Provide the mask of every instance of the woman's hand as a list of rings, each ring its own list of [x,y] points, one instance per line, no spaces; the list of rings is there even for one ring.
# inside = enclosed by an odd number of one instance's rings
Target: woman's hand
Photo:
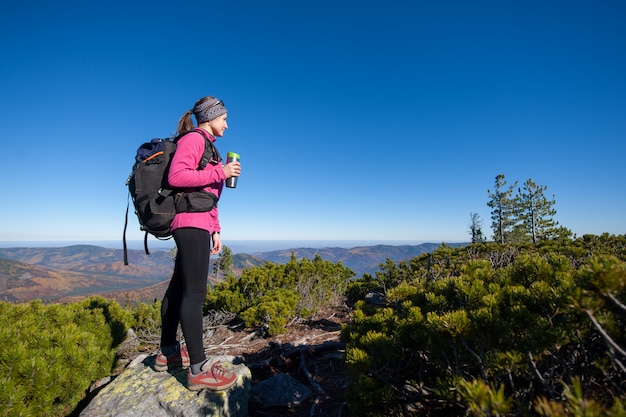
[[[226,178],[237,177],[240,175],[241,170],[241,166],[240,162],[236,161],[234,161],[222,166],[222,169],[226,177]]]
[[[219,253],[222,249],[222,245],[221,238],[219,233],[214,233],[213,232],[212,237],[213,244],[211,249],[210,254],[214,255]]]

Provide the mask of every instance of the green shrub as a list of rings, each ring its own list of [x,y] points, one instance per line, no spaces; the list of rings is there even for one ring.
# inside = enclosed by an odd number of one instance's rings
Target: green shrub
[[[564,410],[576,409],[563,384],[578,376],[582,382],[577,404],[595,404],[600,414],[563,414],[568,415],[607,415],[620,412],[626,392],[624,369],[626,338],[625,308],[626,288],[625,238],[603,237],[597,240],[587,236],[572,242],[547,242],[539,246],[486,244],[422,255],[395,265],[387,261],[375,278],[367,276],[350,284],[347,293],[361,295],[367,290],[383,291],[386,297],[386,306],[372,306],[356,300],[352,323],[343,329],[341,337],[346,343],[347,369],[352,377],[345,395],[355,415],[390,416],[429,414],[435,410],[449,416],[474,415],[506,416],[537,415],[538,408],[558,410],[559,398],[569,398]]]
[[[77,308],[83,307],[89,310],[100,312],[104,317],[110,329],[110,334],[112,337],[111,347],[114,348],[120,345],[126,339],[128,329],[134,325],[135,321],[132,312],[121,307],[119,303],[104,298],[100,296],[92,296],[77,304]]]
[[[493,416],[493,417],[506,416],[511,410],[511,399],[505,396],[504,384],[497,389],[492,385],[488,385],[482,381],[476,380],[470,381],[459,381],[457,388],[463,401],[467,404],[469,414],[476,417]]]
[[[305,317],[313,315],[320,307],[336,305],[343,301],[347,286],[354,273],[340,263],[334,264],[317,256],[312,260],[304,259],[297,261],[293,255],[290,261],[284,265],[267,262],[264,265],[245,269],[239,278],[230,275],[222,282],[209,289],[204,308],[205,312],[209,310],[223,310],[238,314],[248,326],[268,325],[271,336],[286,331],[286,324],[296,316]]]
[[[542,396],[537,399],[534,403],[534,410],[539,416],[556,417],[626,417],[626,409],[623,403],[623,399],[617,398],[611,407],[607,407],[596,401],[585,398],[580,380],[579,378],[573,378],[572,384],[564,386],[563,392],[565,397],[565,401],[557,401],[548,399]]]
[[[122,327],[127,315],[115,302],[106,302],[102,299],[94,299],[81,303],[44,305],[39,301],[23,304],[0,303],[0,342],[4,348],[0,352],[0,414],[7,416],[63,416],[69,414],[83,397],[91,383],[110,374],[115,360],[114,350],[118,334],[125,333]]]
[[[158,301],[151,304],[141,303],[131,308],[131,312],[133,317],[133,322],[132,327],[136,330],[144,330],[150,332],[160,333],[161,321],[161,302]]]
[[[277,335],[285,332],[288,318],[293,317],[296,311],[296,305],[298,301],[298,294],[293,290],[289,290],[281,288],[277,288],[269,291],[259,299],[258,303],[242,312],[241,317],[248,327],[256,327],[264,325],[268,325],[268,333],[271,335]]]

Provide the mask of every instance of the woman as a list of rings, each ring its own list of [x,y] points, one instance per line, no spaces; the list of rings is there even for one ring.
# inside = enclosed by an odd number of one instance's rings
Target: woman
[[[211,390],[226,390],[236,382],[236,375],[227,371],[218,363],[206,359],[202,338],[203,304],[206,296],[210,254],[218,254],[222,248],[217,205],[209,211],[199,212],[182,212],[175,215],[171,227],[177,250],[174,272],[163,300],[161,309],[162,327],[160,349],[154,368],[160,371],[189,365],[187,387],[192,390],[207,388]],[[172,187],[195,190],[200,188],[219,197],[226,179],[240,174],[240,162],[233,162],[223,165],[218,152],[203,169],[199,170],[200,162],[205,152],[206,140],[215,142],[217,137],[222,137],[227,127],[227,110],[221,100],[208,96],[197,101],[195,105],[180,118],[177,131],[177,150],[172,159],[168,180]],[[177,339],[177,329],[180,322],[186,344],[181,345]],[[192,113],[198,123],[196,131],[191,118]]]

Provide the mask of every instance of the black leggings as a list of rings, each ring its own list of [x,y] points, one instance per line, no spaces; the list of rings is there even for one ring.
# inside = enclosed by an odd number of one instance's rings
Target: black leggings
[[[177,248],[177,253],[173,275],[162,302],[161,311],[162,323],[161,346],[171,346],[177,344],[177,329],[180,322],[192,365],[202,362],[206,359],[203,343],[203,305],[206,298],[210,250],[210,232],[195,228],[184,228],[174,230],[173,235]]]

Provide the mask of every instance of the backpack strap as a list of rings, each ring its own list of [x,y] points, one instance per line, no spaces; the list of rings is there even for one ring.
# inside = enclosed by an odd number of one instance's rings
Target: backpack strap
[[[127,201],[127,206],[126,210],[124,227],[123,232],[123,255],[124,265],[128,265],[128,254],[127,247],[126,234],[128,223],[128,217],[130,198],[130,190],[129,193]]]
[[[197,170],[202,170],[209,164],[216,165],[222,161],[221,155],[203,129],[195,128],[187,132],[180,134],[173,139],[174,143],[178,143],[178,140],[189,133],[193,132],[200,133],[205,139],[205,150],[199,164]]]
[[[130,199],[130,190],[127,200],[127,206],[125,216],[125,220],[123,232],[123,255],[124,265],[129,265],[128,258],[128,250],[127,245],[126,234],[128,223],[128,218]],[[148,233],[146,230],[144,238],[144,247],[146,255],[150,255],[148,248],[148,242],[147,244],[148,237]]]
[[[194,131],[201,134],[205,139],[205,151],[199,165],[198,170],[203,170],[209,163],[215,165],[222,161],[221,155],[217,149],[213,144],[213,143],[202,129],[197,128],[192,131]],[[210,154],[209,158],[206,157]]]

